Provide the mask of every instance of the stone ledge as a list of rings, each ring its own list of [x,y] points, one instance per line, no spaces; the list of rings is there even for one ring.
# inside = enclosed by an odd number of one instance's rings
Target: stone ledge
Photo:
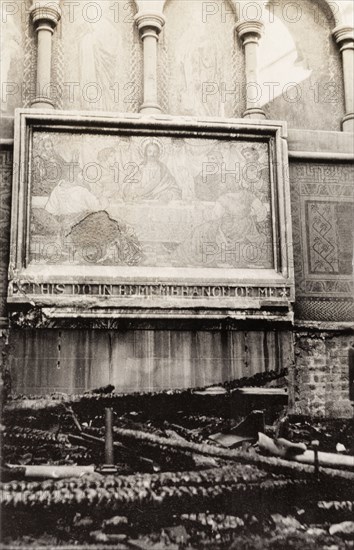
[[[294,331],[300,331],[307,330],[323,332],[339,332],[354,333],[354,322],[315,321],[308,321],[295,319],[294,324]]]
[[[290,156],[304,152],[311,153],[328,153],[342,155],[353,155],[353,147],[354,138],[353,134],[346,132],[325,131],[298,129],[288,129],[288,147]],[[11,144],[14,138],[14,116],[1,116],[0,144]],[[161,114],[161,120],[169,120],[170,116]],[[262,124],[273,122],[269,120],[262,120]],[[186,117],[180,117],[183,121]],[[138,113],[135,117],[139,118]],[[67,114],[71,113],[69,110]],[[204,121],[197,121],[201,123]]]
[[[354,135],[347,132],[321,131],[293,129],[288,129],[288,147],[290,153],[302,152],[317,153],[327,153],[343,155],[351,155],[354,159],[353,149]]]

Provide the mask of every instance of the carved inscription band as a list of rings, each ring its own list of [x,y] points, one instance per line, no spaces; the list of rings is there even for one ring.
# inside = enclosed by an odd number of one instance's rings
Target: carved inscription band
[[[141,297],[156,296],[172,296],[191,298],[249,297],[254,298],[267,298],[271,297],[288,299],[290,296],[290,287],[282,286],[261,286],[236,286],[186,285],[152,284],[141,285],[133,284],[73,284],[51,283],[27,283],[13,282],[13,295],[23,294],[28,295],[61,295],[72,296],[77,295],[110,296],[124,297],[137,296]]]

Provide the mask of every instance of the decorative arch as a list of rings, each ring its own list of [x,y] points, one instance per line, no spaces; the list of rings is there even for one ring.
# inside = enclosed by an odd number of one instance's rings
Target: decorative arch
[[[342,2],[340,0],[336,2],[329,0],[314,0],[314,4],[316,4],[321,9],[327,11],[331,14],[333,28],[337,26],[345,23],[345,9]],[[264,7],[278,4],[277,0],[264,0]]]
[[[340,18],[335,19],[333,9],[329,12],[330,3],[324,0],[315,3],[310,0],[302,0],[301,5],[301,18],[293,21],[289,19],[283,9],[287,2],[283,0],[277,2],[270,0],[265,6],[274,5],[271,18],[265,18],[265,32],[260,44],[260,84],[262,88],[262,106],[265,110],[268,118],[287,120],[290,127],[307,129],[340,131],[344,110],[344,97],[342,71],[340,53],[331,35]],[[269,83],[277,84],[270,89]],[[318,12],[312,9],[318,6]]]
[[[151,12],[163,14],[164,2],[165,4],[164,0],[133,0],[137,7],[138,11],[139,14],[143,12]]]
[[[225,4],[228,4],[234,14],[235,18],[235,24],[239,19],[239,15],[237,7],[237,3],[236,0],[223,0]],[[162,5],[162,10],[164,13],[167,7],[171,2],[177,1],[179,0],[157,0],[154,3]],[[203,0],[200,0],[201,4],[203,2],[207,8],[208,3]],[[210,7],[216,2],[209,1]],[[212,15],[211,9],[208,13]],[[139,0],[135,1],[139,2]],[[196,1],[198,0],[193,0]]]

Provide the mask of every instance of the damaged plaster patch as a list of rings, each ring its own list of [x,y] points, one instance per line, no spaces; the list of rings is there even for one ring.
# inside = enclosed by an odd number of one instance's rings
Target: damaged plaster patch
[[[115,263],[122,263],[126,265],[135,265],[139,264],[142,258],[142,248],[132,227],[127,224],[112,219],[106,211],[100,211],[91,213],[74,225],[66,237],[69,238],[76,249],[86,250],[91,248],[91,257],[89,252],[87,252],[87,261],[94,263],[102,262],[106,260],[112,260],[112,255]]]

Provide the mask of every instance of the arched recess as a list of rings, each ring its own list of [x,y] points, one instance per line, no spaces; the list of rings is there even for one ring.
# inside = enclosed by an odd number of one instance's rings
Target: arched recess
[[[127,111],[138,112],[142,99],[142,45],[134,20],[138,8],[134,0],[123,2],[108,2],[104,0],[97,2],[79,3],[71,0],[64,3],[62,17],[58,31],[57,65],[59,65],[61,74],[59,80],[62,84],[61,108],[69,109],[99,110],[121,112]]]
[[[237,19],[234,7],[231,2],[216,0],[212,2],[203,2],[203,0],[189,0],[185,2],[174,0],[167,0],[164,6],[165,26],[159,41],[158,65],[160,104],[165,112],[176,115],[227,117],[241,116],[245,108],[244,88],[245,84],[244,58],[241,44],[235,33],[234,29]]]
[[[290,3],[285,0],[269,2],[264,13],[265,30],[260,45],[260,65],[259,80],[262,95],[261,104],[269,119],[286,119],[290,127],[317,130],[328,130],[339,131],[344,113],[344,96],[341,60],[339,51],[332,36],[332,29],[342,21],[341,14],[325,1],[315,2],[311,0],[304,0],[300,3]]]

